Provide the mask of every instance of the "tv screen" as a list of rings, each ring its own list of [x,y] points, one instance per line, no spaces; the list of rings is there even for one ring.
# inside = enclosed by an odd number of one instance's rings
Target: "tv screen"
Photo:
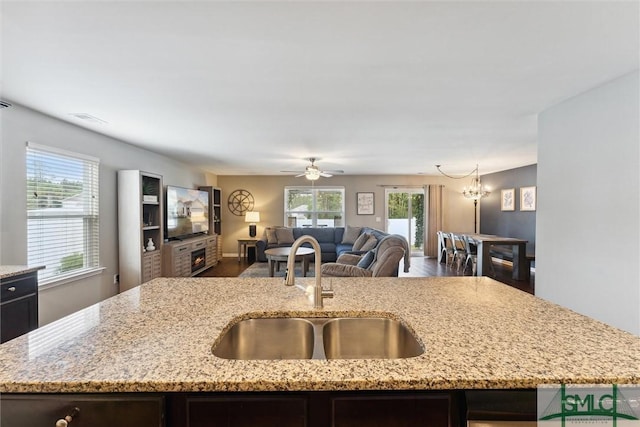
[[[169,239],[175,239],[187,237],[191,235],[209,232],[209,226],[209,193],[204,191],[173,186],[167,186],[166,203],[166,237]]]

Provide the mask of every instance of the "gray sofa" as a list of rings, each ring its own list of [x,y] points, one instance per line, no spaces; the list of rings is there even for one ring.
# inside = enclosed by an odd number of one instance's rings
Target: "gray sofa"
[[[367,251],[353,251],[353,243],[343,243],[345,231],[345,227],[332,227],[310,228],[304,227],[290,228],[280,234],[288,237],[278,241],[273,239],[273,231],[278,232],[278,229],[285,229],[285,227],[267,227],[264,232],[262,237],[256,244],[256,257],[258,261],[267,262],[265,250],[278,247],[291,247],[294,240],[304,235],[311,235],[317,240],[321,248],[322,254],[322,262],[335,262],[340,255],[344,253],[352,253],[361,254]],[[368,227],[362,227],[357,236],[368,233],[372,235],[380,242],[385,237],[389,235],[383,231]],[[410,250],[404,256],[405,271],[408,271],[410,259]],[[353,234],[353,230],[349,230],[349,234]],[[310,247],[306,242],[303,246]]]
[[[407,253],[409,249],[408,244],[405,238],[401,236],[393,234],[385,237],[380,241],[374,250],[363,255],[357,255],[346,253],[339,256],[336,262],[323,263],[322,267],[322,276],[337,277],[398,277],[399,262]]]

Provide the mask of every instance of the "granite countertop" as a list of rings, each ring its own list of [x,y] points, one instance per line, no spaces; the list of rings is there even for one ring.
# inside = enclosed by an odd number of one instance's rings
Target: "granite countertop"
[[[0,279],[3,279],[23,274],[34,272],[46,268],[43,266],[39,266],[31,267],[24,265],[0,265]]]
[[[491,388],[533,388],[542,383],[640,383],[640,338],[484,277],[436,277],[432,278],[396,278],[332,279],[336,298],[325,300],[324,310],[314,310],[298,288],[284,286],[281,279],[161,278],[123,293],[10,341],[0,346],[0,392],[187,392],[212,391],[339,390],[464,389]],[[254,316],[362,316],[375,314],[400,319],[413,329],[426,349],[423,355],[406,359],[368,360],[225,360],[213,355],[210,349],[228,323]],[[297,283],[310,284],[314,279],[298,279]]]

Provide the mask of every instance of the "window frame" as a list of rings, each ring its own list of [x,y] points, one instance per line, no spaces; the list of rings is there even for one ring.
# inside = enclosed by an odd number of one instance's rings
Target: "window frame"
[[[285,186],[284,191],[284,210],[283,224],[288,227],[292,227],[289,221],[290,214],[307,214],[310,218],[312,222],[310,227],[314,228],[318,227],[318,219],[319,214],[328,214],[332,213],[339,214],[342,224],[332,226],[344,226],[345,222],[345,195],[346,191],[344,186]],[[311,210],[303,211],[295,211],[289,210],[288,201],[288,193],[292,190],[297,190],[310,191],[312,198],[312,205]],[[337,191],[341,193],[341,211],[336,211],[318,210],[317,206],[318,194],[323,191]],[[301,227],[296,221],[296,227]]]
[[[25,153],[25,198],[27,250],[27,265],[31,267],[46,266],[38,272],[39,278],[38,283],[40,290],[99,274],[106,268],[100,266],[100,214],[99,191],[100,160],[95,157],[27,141]],[[55,200],[61,206],[49,206],[50,200],[44,208],[30,208],[30,201],[35,200],[31,195],[40,188],[33,178],[40,173],[46,176],[53,176],[53,182],[61,182],[65,180],[72,182],[82,182],[82,191],[72,197],[79,196],[76,206],[65,209],[62,204],[65,199]],[[72,229],[71,234],[64,235],[67,229],[60,233],[60,237],[65,237],[64,242],[58,246],[61,257],[54,261],[50,253],[52,248],[43,242],[43,236],[48,237],[52,235],[47,227],[58,230],[53,224],[61,224]],[[62,271],[62,258],[73,255],[82,252],[83,267]],[[55,161],[79,165],[81,171],[70,169],[56,169]],[[62,207],[61,212],[45,212],[56,207]],[[45,164],[42,169],[38,169],[37,162]],[[81,252],[77,249],[78,245],[82,246]],[[78,229],[82,229],[82,235],[79,234]],[[69,235],[75,239],[67,239]],[[77,220],[82,220],[81,226]]]

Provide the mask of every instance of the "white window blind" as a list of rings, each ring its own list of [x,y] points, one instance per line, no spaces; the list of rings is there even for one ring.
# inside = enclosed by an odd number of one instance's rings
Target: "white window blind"
[[[26,151],[28,242],[28,266],[45,265],[45,269],[39,271],[40,285],[88,273],[99,267],[99,160],[92,157],[34,144],[28,142]]]

